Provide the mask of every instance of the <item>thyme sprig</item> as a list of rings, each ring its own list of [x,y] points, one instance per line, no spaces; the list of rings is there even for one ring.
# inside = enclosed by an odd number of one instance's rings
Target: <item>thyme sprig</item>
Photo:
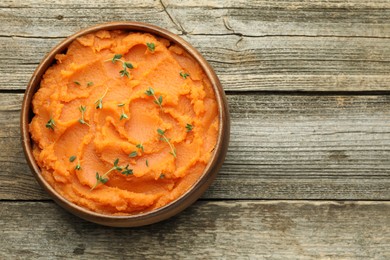
[[[84,118],[84,114],[86,111],[86,106],[82,106],[82,104],[79,108],[79,110],[81,113],[81,117],[78,121],[82,124],[86,124],[87,126],[91,126],[86,122],[85,122]]]
[[[122,107],[122,111],[120,116],[120,120],[124,119],[128,119],[128,117],[126,113],[124,111],[123,107],[125,104],[126,103],[121,103],[116,106],[121,107]]]
[[[153,96],[155,100],[154,101],[155,104],[160,105],[158,106],[162,109],[160,110],[164,109],[162,107],[163,97],[161,95],[157,98],[156,94],[155,96],[155,90],[154,92],[153,88],[149,87],[150,88],[146,90],[145,93],[148,96]]]
[[[107,177],[110,172],[115,171],[115,170],[120,172],[122,174],[127,176],[133,174],[133,170],[128,168],[130,166],[128,165],[127,165],[124,167],[119,166],[119,160],[118,158],[114,161],[113,166],[113,167],[107,171],[107,172],[102,175],[100,175],[97,171],[96,174],[96,182],[94,186],[90,189],[91,191],[96,188],[99,184],[100,183],[104,184],[110,179]]]
[[[128,73],[127,69],[132,69],[134,68],[132,64],[121,59],[122,57],[122,55],[120,54],[116,54],[113,56],[114,57],[105,61],[110,61],[115,64],[118,61],[122,62],[122,68],[124,69],[119,72],[121,77],[125,76],[128,77],[129,77],[129,71]]]
[[[129,165],[126,165],[121,173],[126,176],[131,175],[133,174],[133,170],[128,168]]]
[[[100,175],[97,171],[96,174],[96,181],[95,185],[91,188],[91,190],[95,189],[98,185],[100,183],[105,184],[109,179],[107,177],[109,173],[115,170],[121,171],[123,169],[118,166],[119,160],[120,159],[116,159],[114,162],[114,166],[105,173],[102,175]]]
[[[104,93],[100,99],[99,99],[95,102],[96,106],[96,109],[102,109],[103,107],[103,101],[102,101],[106,94],[107,94],[108,89],[107,87]]]
[[[170,154],[172,154],[175,158],[177,157],[176,152],[176,148],[171,144],[170,139],[167,138],[165,134],[166,130],[158,129],[157,130],[158,134],[162,137],[159,139],[165,142],[169,144],[167,145],[169,145],[171,150]]]
[[[74,169],[77,170],[81,170],[81,167],[79,159],[77,157],[78,156],[72,155],[69,159],[70,162],[74,162],[76,159],[77,158],[77,164]]]
[[[99,183],[105,184],[108,180],[109,179],[103,176],[106,176],[106,174],[102,175],[102,176],[98,174],[100,173],[96,172],[96,181],[95,185],[89,190],[91,191],[96,188]]]
[[[48,122],[47,122],[45,126],[46,126],[46,128],[53,130],[54,130],[55,125],[56,125],[54,120],[51,118],[50,118]]]

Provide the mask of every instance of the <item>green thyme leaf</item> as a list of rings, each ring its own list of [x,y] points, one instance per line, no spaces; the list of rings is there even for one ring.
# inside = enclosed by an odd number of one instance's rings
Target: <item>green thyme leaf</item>
[[[120,120],[124,119],[128,119],[128,116],[124,113],[122,113],[120,117]]]
[[[135,151],[134,151],[130,153],[129,156],[131,158],[138,156],[137,152]]]
[[[87,87],[93,86],[95,84],[92,82],[88,82],[87,85]]]
[[[154,91],[150,86],[149,89],[148,88],[145,92],[145,94],[149,96],[153,96],[155,94]]]
[[[138,144],[135,146],[143,151],[141,152],[144,152],[144,147],[142,143]]]
[[[114,63],[116,62],[116,61],[121,59],[122,57],[122,55],[120,54],[115,54],[111,60],[113,64]]]
[[[189,74],[184,72],[180,72],[180,76],[185,79],[191,75]]]
[[[96,174],[97,183],[99,183],[99,182],[104,184],[105,183],[108,181],[108,178],[105,178],[103,174],[101,177],[97,171]]]
[[[77,157],[73,155],[73,157],[72,155],[69,159],[70,162],[74,162],[74,161]]]
[[[51,117],[50,120],[46,123],[45,127],[46,125],[46,128],[53,130],[54,130],[55,123],[53,119]]]
[[[153,102],[160,106],[162,105],[163,100],[162,96],[159,96],[158,99],[157,99]]]
[[[129,165],[126,165],[126,166],[122,172],[121,173],[127,176],[130,175],[134,174],[133,173],[133,170],[128,168]]]
[[[187,132],[189,132],[193,130],[193,125],[187,123],[186,126]]]
[[[129,77],[129,72],[125,69],[120,71],[120,76],[122,77],[127,76],[125,77]]]
[[[146,43],[148,50],[153,53],[155,50],[155,44],[153,43]]]
[[[95,102],[96,106],[96,109],[102,109],[103,106],[102,101],[100,98],[99,100]]]
[[[118,157],[114,162],[114,166],[118,166],[119,161]]]
[[[122,171],[122,167],[121,167],[118,165],[119,161],[118,157],[114,162],[114,166],[112,167],[110,171],[113,170],[115,170]]]
[[[82,84],[78,81],[74,81],[75,84],[80,86]]]
[[[129,62],[124,62],[123,64],[123,68],[127,68],[132,69],[134,68],[132,64]]]

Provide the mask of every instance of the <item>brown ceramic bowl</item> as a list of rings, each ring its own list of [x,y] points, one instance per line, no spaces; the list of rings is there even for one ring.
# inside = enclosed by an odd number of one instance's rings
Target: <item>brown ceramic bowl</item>
[[[130,227],[146,225],[164,220],[182,211],[196,201],[206,190],[215,178],[224,160],[227,150],[230,132],[230,125],[228,109],[226,99],[220,82],[213,69],[197,50],[177,35],[156,26],[137,22],[113,22],[90,27],[70,36],[63,41],[51,50],[41,62],[35,71],[30,80],[26,90],[23,102],[21,116],[21,124],[22,144],[26,158],[34,176],[38,182],[51,196],[58,204],[70,212],[80,217],[89,221],[108,226],[123,227]],[[32,141],[29,131],[29,123],[31,122],[33,115],[31,102],[34,94],[39,88],[42,76],[49,67],[53,64],[55,55],[66,51],[68,47],[77,37],[100,30],[121,30],[145,32],[159,36],[168,40],[180,46],[185,50],[198,62],[205,72],[211,83],[215,92],[217,102],[219,111],[219,132],[215,149],[210,161],[206,167],[204,172],[200,178],[189,190],[176,200],[165,206],[152,211],[140,214],[123,216],[116,216],[97,213],[77,205],[67,200],[54,190],[41,175],[40,170],[32,154]]]

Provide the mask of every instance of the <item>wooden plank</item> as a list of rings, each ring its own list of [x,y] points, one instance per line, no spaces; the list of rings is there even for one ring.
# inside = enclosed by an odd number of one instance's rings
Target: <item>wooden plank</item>
[[[32,0],[26,1],[14,0],[12,1],[3,1],[0,5],[0,21],[3,25],[0,30],[0,35],[5,36],[40,37],[62,37],[72,34],[81,29],[92,25],[106,22],[119,21],[141,21],[160,25],[171,30],[175,33],[179,33],[181,31],[175,30],[175,26],[158,1],[146,0],[148,1],[137,0],[130,3],[126,0],[112,1],[106,0],[94,1],[94,3],[83,1],[64,1],[60,0],[47,2]]]
[[[2,231],[0,253],[1,259],[30,259],[45,258],[88,259],[92,258],[117,259],[142,259],[146,258],[161,259],[267,259],[390,259],[390,202],[351,202],[265,201],[199,201],[177,216],[161,223],[139,228],[123,229],[105,227],[86,222],[64,211],[53,203],[33,202],[0,202],[0,227]]]
[[[166,8],[173,20],[181,29],[184,34],[234,34],[254,37],[259,36],[282,35],[287,36],[294,35],[317,36],[341,36],[364,37],[388,37],[390,33],[390,3],[386,1],[372,1],[356,0],[344,1],[340,0],[332,1],[312,1],[308,0],[300,1],[222,1],[209,1],[205,0],[195,1],[187,1],[183,4],[181,0],[164,0]]]
[[[260,90],[265,91],[358,91],[390,91],[390,77],[388,73],[390,69],[390,39],[354,38],[326,37],[303,37],[299,36],[286,38],[281,36],[260,38],[229,36],[195,36],[187,35],[183,37],[198,49],[216,70],[226,91],[253,91]],[[7,61],[0,64],[0,72],[3,76],[0,80],[0,89],[15,90],[25,89],[30,77],[40,61],[61,39],[6,37],[0,37],[0,58]]]
[[[230,145],[226,160],[219,177],[203,198],[250,199],[345,199],[383,200],[390,199],[390,125],[389,121],[390,111],[390,96],[383,95],[345,96],[334,95],[326,96],[304,95],[228,95],[232,124]],[[19,109],[23,94],[0,94],[0,143],[4,148],[0,150],[0,160],[2,164],[0,171],[0,182],[3,187],[0,191],[0,199],[18,200],[47,199],[31,176],[26,164],[19,140]]]
[[[313,1],[309,0],[299,1],[265,1],[204,0],[192,1],[171,0],[153,1],[134,1],[130,4],[124,0],[119,0],[114,2],[107,0],[94,1],[94,3],[74,0],[66,1],[61,0],[46,2],[31,0],[5,0],[0,5],[0,21],[3,25],[0,31],[0,35],[14,35],[26,37],[61,37],[84,27],[98,23],[116,20],[132,20],[157,24],[177,33],[188,34],[230,34],[251,36],[290,35],[320,36],[390,37],[390,3],[385,0],[377,0],[371,1],[357,0]]]
[[[3,25],[0,29],[0,58],[7,61],[0,64],[0,89],[24,89],[37,64],[48,51],[63,38],[85,27],[98,23],[115,20],[134,20],[156,24],[179,34],[199,49],[215,68],[226,90],[252,91],[256,90],[321,91],[378,91],[389,90],[390,48],[390,1],[339,0],[330,2],[318,1],[292,1],[288,3],[276,1],[209,1],[205,0],[193,1],[136,1],[129,5],[125,0],[113,1],[102,0],[91,3],[85,3],[78,1],[60,1],[47,3],[40,1],[29,0],[25,1],[4,1],[0,6],[0,21]]]

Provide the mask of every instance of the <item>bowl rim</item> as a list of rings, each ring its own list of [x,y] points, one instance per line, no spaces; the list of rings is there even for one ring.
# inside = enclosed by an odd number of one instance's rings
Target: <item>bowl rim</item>
[[[213,69],[201,54],[191,45],[179,36],[157,26],[141,22],[123,21],[100,24],[85,28],[71,35],[56,45],[41,61],[34,72],[27,86],[23,99],[20,122],[21,126],[21,137],[23,150],[29,166],[35,178],[43,189],[61,206],[72,213],[84,219],[103,225],[123,227],[131,227],[152,224],[166,219],[180,212],[188,207],[200,197],[206,190],[215,178],[226,156],[230,134],[230,121],[227,103],[223,88],[216,74]],[[69,201],[55,190],[43,177],[32,153],[32,143],[31,136],[29,132],[29,124],[33,115],[31,102],[34,95],[39,88],[41,77],[52,64],[55,60],[55,55],[64,52],[74,40],[81,36],[91,33],[96,32],[101,30],[123,30],[127,31],[149,33],[166,39],[182,47],[199,64],[210,81],[215,94],[218,105],[219,127],[219,131],[214,151],[202,174],[198,179],[188,190],[175,200],[162,207],[145,212],[131,215],[110,215],[96,212],[83,207]]]

